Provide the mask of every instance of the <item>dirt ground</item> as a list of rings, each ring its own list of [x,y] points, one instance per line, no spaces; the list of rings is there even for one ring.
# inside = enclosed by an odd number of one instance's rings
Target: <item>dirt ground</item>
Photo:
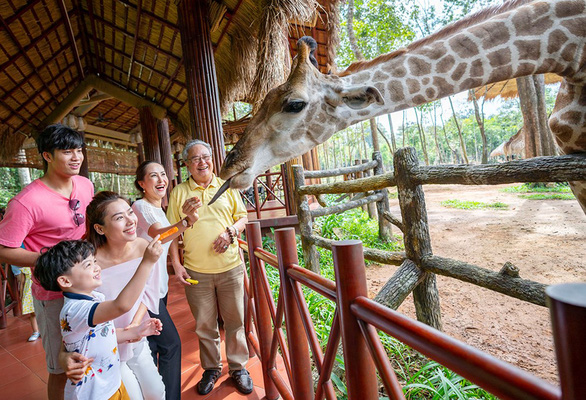
[[[520,277],[546,284],[586,281],[586,217],[576,200],[526,200],[513,193],[506,193],[498,190],[511,185],[488,186],[431,185],[424,187],[433,251],[435,255],[462,260],[497,272],[507,260],[520,268]],[[437,281],[440,297],[444,332],[475,347],[553,383],[558,383],[548,309],[447,277],[438,276]],[[447,199],[470,200],[486,202],[502,202],[509,205],[508,210],[461,210],[441,206],[440,202]],[[367,267],[370,297],[373,297],[398,267],[393,266]],[[415,318],[413,299],[409,295],[398,311]],[[400,215],[398,200],[390,200],[392,213]]]

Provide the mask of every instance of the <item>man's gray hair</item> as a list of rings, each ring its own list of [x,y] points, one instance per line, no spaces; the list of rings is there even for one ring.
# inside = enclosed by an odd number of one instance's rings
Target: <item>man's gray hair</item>
[[[188,152],[190,148],[196,145],[201,145],[205,147],[209,150],[210,155],[212,155],[212,147],[208,143],[198,139],[197,139],[187,142],[184,148],[182,153],[182,157],[184,161],[187,161]]]

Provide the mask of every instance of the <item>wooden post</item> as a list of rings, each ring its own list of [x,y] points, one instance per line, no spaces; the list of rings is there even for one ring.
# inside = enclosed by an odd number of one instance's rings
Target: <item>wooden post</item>
[[[174,177],[173,158],[171,144],[170,139],[168,118],[157,120],[158,140],[159,138],[161,164],[164,168],[170,182]],[[163,207],[166,207],[168,203],[168,198],[171,189],[168,189],[167,196],[162,199],[163,203]]]
[[[383,194],[383,198],[376,203],[377,214],[378,218],[379,232],[379,238],[384,241],[388,241],[392,239],[392,226],[390,222],[384,217],[384,213],[390,211],[388,199],[388,190],[384,188],[375,192]],[[382,175],[384,172],[382,157],[380,152],[376,151],[377,152],[373,152],[373,160],[377,161],[378,165],[373,169],[374,175]]]
[[[364,177],[364,172],[362,171],[358,171],[354,173],[354,178],[352,179],[359,179]],[[362,164],[362,160],[355,159],[354,161],[354,165],[357,166],[361,165]],[[368,206],[367,204],[363,204],[361,207],[362,211],[367,212],[368,212]],[[365,194],[364,194],[365,196],[367,195]]]
[[[299,228],[305,264],[306,268],[314,272],[319,273],[319,255],[316,248],[308,239],[312,233],[312,226],[313,224],[307,196],[302,196],[298,195],[298,187],[305,185],[304,171],[302,166],[298,165],[293,165],[293,171],[295,186],[294,192],[296,197],[297,207],[297,212],[299,223]]]
[[[138,164],[140,164],[145,161],[144,146],[142,142],[138,142],[137,145],[137,151],[138,157],[137,155],[138,160]]]
[[[350,309],[351,304],[356,298],[361,296],[368,297],[364,261],[361,242],[356,240],[334,242],[332,248],[336,280],[337,307],[340,317],[341,334],[347,384],[347,394],[349,400],[378,400],[378,385],[375,366],[374,362],[370,355],[367,344],[362,334],[357,320]]]
[[[584,361],[586,357],[586,346],[584,346],[584,334],[586,330],[586,283],[568,283],[549,286],[546,290],[547,297],[551,317],[557,363],[562,392],[562,400],[576,400],[583,399],[586,392],[586,365]]]
[[[225,157],[224,141],[221,120],[219,95],[212,42],[210,37],[209,14],[209,0],[181,0],[177,3],[178,19],[185,69],[187,93],[189,102],[190,127],[193,137],[204,141],[210,144],[213,151],[212,156],[216,174],[218,173]]]
[[[161,163],[160,151],[158,134],[157,123],[149,107],[143,107],[139,109],[142,138],[143,138],[145,160],[150,161],[154,161]]]
[[[376,203],[368,203],[367,205],[369,216],[372,219],[377,219],[377,214]],[[368,177],[371,175],[369,170],[367,170],[363,172],[363,177]],[[367,159],[362,159],[362,164],[367,163],[370,161]]]
[[[285,322],[287,334],[287,339],[291,364],[292,391],[295,399],[304,399],[311,400],[314,398],[313,383],[309,353],[309,346],[299,310],[295,298],[294,286],[300,285],[288,277],[287,270],[293,265],[299,265],[294,227],[275,230],[275,237],[282,292],[284,308]]]
[[[432,251],[424,196],[421,185],[411,183],[411,173],[419,167],[415,148],[400,148],[395,154],[394,165],[404,229],[404,239],[407,258],[411,259],[418,267],[422,268],[421,258],[432,255]],[[413,292],[416,311],[418,320],[439,330],[442,328],[441,319],[441,312],[435,274],[427,272],[421,282]]]
[[[262,289],[261,274],[257,271],[265,265],[256,256],[253,251],[257,248],[262,248],[262,241],[260,223],[256,222],[246,223],[246,238],[248,245],[248,252],[250,267],[250,282],[253,289],[256,314],[256,320],[254,321],[258,331],[258,336],[261,358],[263,377],[265,387],[266,397],[270,400],[279,399],[279,394],[269,374],[269,364],[272,336],[272,327],[270,310]]]
[[[174,157],[177,174],[176,178],[177,184],[183,183],[182,182],[181,163],[181,157],[180,152],[176,152],[175,154],[174,152]]]
[[[88,157],[87,148],[85,145],[82,149],[82,154],[83,152],[84,159],[81,165],[79,175],[89,178],[89,161]],[[81,131],[78,132],[82,135],[83,141],[85,144],[85,133]]]

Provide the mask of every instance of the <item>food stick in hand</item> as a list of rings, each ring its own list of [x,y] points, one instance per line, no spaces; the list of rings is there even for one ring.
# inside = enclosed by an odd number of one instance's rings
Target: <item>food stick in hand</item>
[[[192,279],[188,278],[186,279],[185,279],[188,283],[193,284],[195,285],[199,283],[199,281],[197,280]]]
[[[178,232],[178,228],[177,227],[173,227],[171,228],[160,235],[159,240],[160,241],[161,241],[175,233]]]

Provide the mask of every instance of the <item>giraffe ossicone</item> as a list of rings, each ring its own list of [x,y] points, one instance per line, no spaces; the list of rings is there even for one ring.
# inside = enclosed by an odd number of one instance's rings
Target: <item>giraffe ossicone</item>
[[[273,166],[305,153],[345,127],[376,116],[405,109],[491,83],[533,74],[556,73],[563,79],[549,123],[561,152],[566,154],[586,151],[586,93],[583,86],[586,82],[586,0],[512,0],[501,5],[493,6],[460,20],[400,50],[366,61],[355,63],[342,73],[329,75],[320,73],[311,62],[311,47],[305,39],[298,41],[298,53],[293,61],[291,72],[285,82],[269,92],[241,138],[226,158],[219,176],[230,180],[231,188],[244,188],[251,185],[255,177]],[[575,195],[586,213],[586,181],[570,182]]]

